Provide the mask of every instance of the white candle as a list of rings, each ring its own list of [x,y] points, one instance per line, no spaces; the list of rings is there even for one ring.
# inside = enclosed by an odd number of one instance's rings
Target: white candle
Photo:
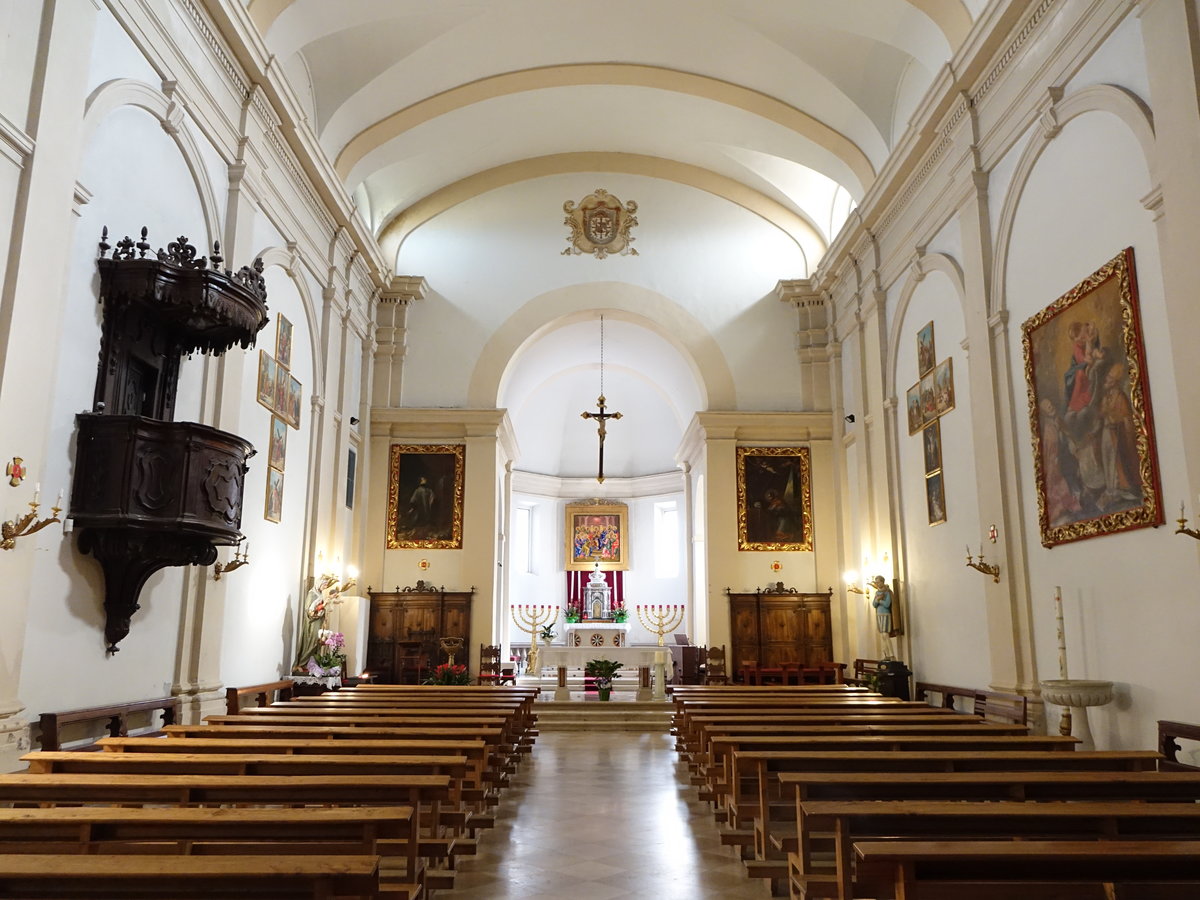
[[[35,484],[35,491],[33,501],[35,504],[38,503],[40,496],[40,481]]]
[[[61,488],[56,499],[55,507],[61,509],[64,493]]]
[[[1056,621],[1060,678],[1067,679],[1068,675],[1063,614],[1061,588],[1056,586],[1055,591]]]

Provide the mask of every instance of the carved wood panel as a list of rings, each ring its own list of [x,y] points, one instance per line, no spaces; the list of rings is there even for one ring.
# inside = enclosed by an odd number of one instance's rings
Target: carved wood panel
[[[832,660],[832,636],[830,624],[830,593],[804,593],[780,587],[772,590],[729,594],[731,625],[731,650],[729,661],[731,673],[738,674],[744,662],[752,660],[764,667],[779,667],[786,663],[798,663],[805,667]]]

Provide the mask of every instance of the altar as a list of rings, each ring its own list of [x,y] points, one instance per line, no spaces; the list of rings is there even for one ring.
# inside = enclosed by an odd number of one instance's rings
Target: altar
[[[568,648],[589,648],[626,647],[628,643],[629,624],[626,622],[600,621],[570,623],[566,624],[566,642]]]
[[[636,670],[640,667],[653,667],[655,663],[660,661],[665,664],[668,681],[673,675],[673,661],[669,652],[665,648],[650,645],[631,647],[627,646],[598,648],[590,647],[563,647],[553,646],[540,648],[539,669],[561,667],[582,669],[590,659],[602,659],[619,661],[624,665],[621,674],[629,672],[631,677],[636,677]]]

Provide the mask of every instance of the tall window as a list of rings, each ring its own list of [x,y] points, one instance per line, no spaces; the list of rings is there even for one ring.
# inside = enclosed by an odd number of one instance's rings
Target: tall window
[[[679,515],[676,501],[655,503],[655,576],[659,578],[676,578],[679,573]]]
[[[527,506],[516,506],[513,511],[511,534],[509,564],[515,572],[527,573],[532,572],[532,561],[531,554],[532,508]]]

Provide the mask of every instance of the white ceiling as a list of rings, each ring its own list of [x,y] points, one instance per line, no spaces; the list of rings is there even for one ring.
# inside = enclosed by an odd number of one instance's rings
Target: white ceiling
[[[504,190],[505,202],[520,204],[526,184],[571,171],[646,176],[699,189],[760,216],[797,241],[810,271],[885,161],[924,92],[964,39],[985,0],[454,0],[247,0],[250,14],[308,108],[311,126],[390,260],[412,234],[444,212],[491,191]],[[518,433],[521,469],[564,476],[589,474],[595,467],[595,426],[578,418],[598,393],[598,320],[570,322],[529,340],[510,363],[501,393]],[[685,356],[651,327],[612,319],[605,380],[626,418],[611,427],[637,433],[637,442],[610,443],[606,468],[616,477],[669,470],[678,441],[693,413],[707,403]],[[640,257],[649,282],[668,285],[672,279],[653,275],[654,259]],[[425,274],[405,251],[405,274]],[[503,284],[505,272],[491,271],[488,278]]]

